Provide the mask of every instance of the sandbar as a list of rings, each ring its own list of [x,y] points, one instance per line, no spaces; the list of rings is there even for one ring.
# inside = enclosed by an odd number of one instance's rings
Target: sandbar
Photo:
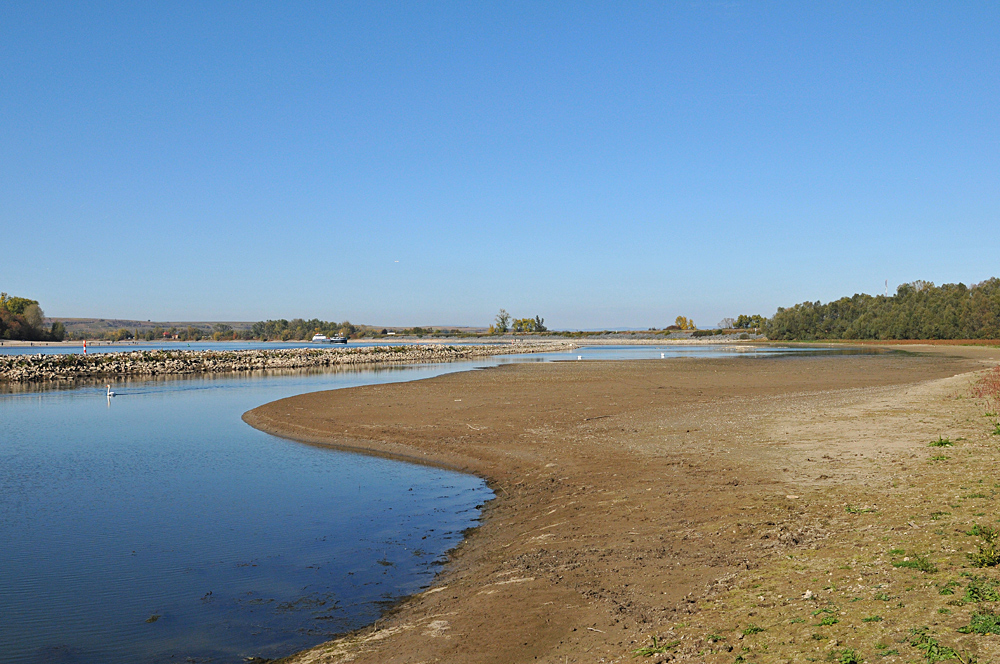
[[[889,557],[890,546],[932,551],[943,573],[962,567],[964,554],[951,543],[931,544],[934,512],[945,512],[963,528],[983,506],[958,499],[961,469],[980,467],[997,456],[979,405],[967,397],[976,372],[1000,359],[998,350],[947,348],[929,354],[897,353],[865,355],[528,363],[446,375],[425,380],[312,393],[276,401],[247,412],[243,419],[254,427],[293,440],[445,466],[484,476],[498,496],[485,508],[482,524],[461,543],[431,589],[408,599],[374,625],[289,658],[290,662],[629,662],[640,647],[661,646],[651,660],[730,662],[743,655],[787,661],[852,646],[871,654],[881,634],[905,634],[913,622],[945,621],[930,595],[864,623],[862,614],[879,609],[877,585],[893,595],[903,592]],[[960,441],[949,461],[928,461],[928,442],[945,435]],[[821,631],[811,613],[819,606],[845,616]]]

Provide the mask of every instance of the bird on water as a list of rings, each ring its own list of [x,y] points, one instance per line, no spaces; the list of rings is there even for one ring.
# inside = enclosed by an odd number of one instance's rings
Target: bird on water
[[[110,399],[110,397],[115,397],[116,393],[111,390],[110,385],[107,385],[107,395]]]

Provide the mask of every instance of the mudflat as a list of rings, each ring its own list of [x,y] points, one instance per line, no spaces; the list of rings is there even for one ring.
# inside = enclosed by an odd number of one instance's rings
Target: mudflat
[[[404,602],[374,626],[291,657],[293,662],[630,662],[637,652],[656,661],[793,661],[854,649],[865,657],[912,658],[919,652],[899,639],[917,626],[943,630],[939,641],[977,653],[991,647],[954,631],[969,620],[973,605],[948,608],[934,583],[963,578],[965,527],[992,508],[993,471],[996,449],[980,404],[968,397],[975,372],[1000,358],[996,350],[951,348],[937,353],[516,364],[417,381],[307,394],[266,404],[243,415],[253,427],[295,440],[441,465],[483,475],[495,491],[480,526],[462,543],[432,588]],[[935,559],[936,577],[896,563],[901,550]],[[928,443],[943,436],[955,441],[952,454],[932,455]],[[988,488],[978,492],[962,488],[988,476]]]

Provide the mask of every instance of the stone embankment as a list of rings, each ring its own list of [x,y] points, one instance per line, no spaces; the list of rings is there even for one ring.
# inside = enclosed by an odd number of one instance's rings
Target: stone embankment
[[[444,362],[498,355],[560,351],[575,348],[570,342],[516,342],[512,343],[458,346],[422,345],[257,350],[209,351],[157,350],[91,354],[49,354],[0,356],[0,382],[15,383],[103,378],[146,377],[164,375],[222,373],[317,368],[358,365]]]

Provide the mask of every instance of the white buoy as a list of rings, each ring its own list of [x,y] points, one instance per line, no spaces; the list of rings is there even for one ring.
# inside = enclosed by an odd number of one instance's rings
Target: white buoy
[[[665,353],[661,353],[661,359],[665,359]]]
[[[578,359],[577,357],[578,360],[582,360],[582,355],[578,355]]]

